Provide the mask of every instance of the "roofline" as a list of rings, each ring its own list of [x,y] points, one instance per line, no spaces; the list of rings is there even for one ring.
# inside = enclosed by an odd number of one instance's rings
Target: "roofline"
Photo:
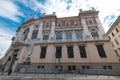
[[[90,14],[94,13],[98,14],[99,12],[100,11],[96,11],[95,9],[91,10],[87,10],[83,11],[81,9],[78,15],[79,16],[74,16],[70,17],[72,16],[68,17],[61,17],[57,18],[57,16],[56,16],[54,11],[53,14],[47,14],[46,16],[44,12],[43,15],[39,18],[35,18],[33,17],[29,19],[22,23],[22,25],[15,31],[18,32],[22,26],[30,22],[43,19],[45,18],[52,17],[59,19],[71,18],[76,17],[76,18],[81,15],[84,14]]]
[[[109,35],[112,30],[113,30],[116,25],[118,25],[119,22],[120,24],[120,15],[115,21],[107,32],[106,34]]]

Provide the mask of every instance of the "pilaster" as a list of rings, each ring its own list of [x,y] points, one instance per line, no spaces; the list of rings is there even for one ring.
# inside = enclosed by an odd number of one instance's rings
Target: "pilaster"
[[[55,31],[54,32],[55,28],[55,22],[52,22],[51,29],[49,37],[49,41],[54,41]]]

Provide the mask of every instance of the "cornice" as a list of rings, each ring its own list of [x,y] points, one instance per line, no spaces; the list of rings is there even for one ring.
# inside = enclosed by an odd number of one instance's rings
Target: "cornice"
[[[43,45],[56,44],[54,45],[59,44],[74,44],[75,43],[80,44],[93,43],[99,43],[110,42],[110,40],[88,40],[84,41],[85,40],[81,41],[71,41],[67,42],[69,41],[61,42],[45,42],[39,43],[35,43],[35,45]]]
[[[106,34],[109,35],[114,28],[118,25],[119,22],[120,24],[120,15],[115,21],[107,32]]]

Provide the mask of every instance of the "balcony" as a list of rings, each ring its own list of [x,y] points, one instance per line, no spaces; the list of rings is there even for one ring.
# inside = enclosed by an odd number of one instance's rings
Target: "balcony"
[[[97,29],[99,27],[95,26],[88,26],[88,29]]]
[[[82,25],[78,25],[76,26],[68,26],[56,27],[55,29],[56,31],[63,30],[68,30],[79,29],[83,29],[83,26]]]

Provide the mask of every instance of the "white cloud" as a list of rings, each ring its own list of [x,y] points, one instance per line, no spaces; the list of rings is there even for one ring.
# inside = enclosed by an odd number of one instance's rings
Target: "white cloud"
[[[49,13],[56,12],[57,17],[62,17],[73,16],[77,16],[79,12],[78,8],[79,9],[88,10],[92,7],[93,7],[97,10],[100,11],[99,16],[101,22],[106,32],[109,28],[109,26],[108,25],[112,23],[110,22],[114,22],[118,15],[119,17],[120,13],[120,4],[119,6],[120,0],[114,0],[116,1],[112,0],[71,0],[73,1],[67,0],[45,0],[45,2],[43,3],[37,1],[39,0],[15,0],[20,2],[22,3],[27,7],[29,7],[35,11],[36,11],[49,14]],[[0,0],[0,16],[8,18],[15,21],[19,21],[18,16],[17,18],[18,14],[20,16],[24,16],[19,10],[19,8],[15,3],[10,0]],[[11,40],[9,40],[13,35],[13,33],[11,31],[3,29],[4,28],[0,28],[0,33],[1,31],[0,38],[0,45],[3,45],[1,46],[0,47],[0,52],[3,48],[3,52],[1,53],[5,53],[5,52],[9,46],[11,42]],[[112,18],[110,19],[111,14],[112,15],[116,16],[114,17],[116,18]],[[105,23],[104,20],[107,16],[109,17],[105,20]],[[66,8],[70,7],[69,8],[69,9]]]
[[[0,0],[0,16],[3,17],[4,17],[17,22],[20,22],[19,18],[16,16],[24,16],[23,13],[20,12],[18,6],[17,6],[10,0]]]
[[[0,27],[0,59],[3,55],[4,57],[4,55],[9,47],[11,43],[11,38],[13,37],[14,33],[10,30],[9,29],[4,27]]]
[[[47,1],[43,4],[37,1],[38,0],[33,0],[29,1],[29,5],[27,1],[28,0],[23,0],[24,4],[25,4],[29,7],[30,7],[36,11],[37,9],[37,11],[41,11],[43,14],[44,12],[49,13],[56,12],[58,18],[59,17],[75,16],[77,16],[79,11],[77,10],[80,9],[87,10],[91,8],[92,7],[93,7],[99,11],[100,11],[99,16],[101,22],[106,32],[108,30],[110,26],[107,25],[111,24],[111,21],[113,22],[117,17],[118,15],[119,17],[120,11],[120,4],[119,6],[120,0],[115,0],[117,1],[111,0],[45,0]],[[109,19],[109,24],[108,21],[104,22],[104,18],[109,15],[112,15],[117,16],[111,20],[110,21]],[[67,8],[69,5],[69,11]],[[69,4],[68,1],[71,1]]]

